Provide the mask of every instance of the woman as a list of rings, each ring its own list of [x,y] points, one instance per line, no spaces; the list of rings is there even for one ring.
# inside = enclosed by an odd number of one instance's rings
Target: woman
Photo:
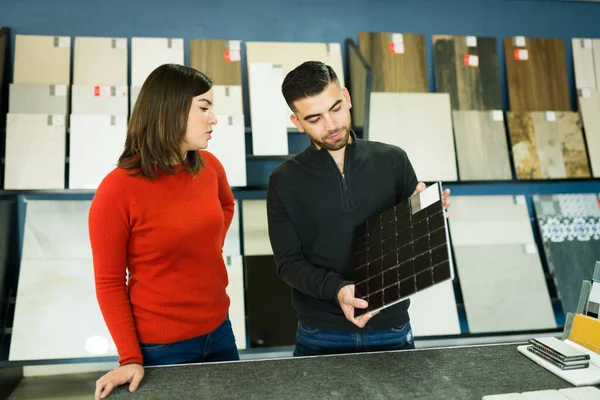
[[[95,398],[104,398],[118,385],[130,383],[129,390],[134,391],[142,380],[145,366],[199,362],[239,360],[239,356],[228,315],[229,299],[226,293],[228,278],[222,255],[222,246],[234,213],[234,199],[223,167],[213,155],[205,151],[217,120],[212,110],[213,96],[211,81],[202,73],[184,66],[169,64],[160,66],[149,75],[142,87],[129,123],[124,151],[116,168],[104,178],[93,199],[89,216],[89,231],[93,257],[97,297],[104,318],[119,353],[119,367],[109,372],[97,381]]]

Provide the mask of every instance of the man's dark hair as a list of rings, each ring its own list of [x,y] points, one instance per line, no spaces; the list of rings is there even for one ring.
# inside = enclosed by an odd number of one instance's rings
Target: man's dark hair
[[[296,111],[293,105],[294,101],[309,97],[313,97],[323,92],[330,83],[335,82],[339,87],[339,81],[335,72],[330,66],[318,61],[307,61],[297,67],[286,75],[282,85],[282,93],[287,103],[291,110]]]

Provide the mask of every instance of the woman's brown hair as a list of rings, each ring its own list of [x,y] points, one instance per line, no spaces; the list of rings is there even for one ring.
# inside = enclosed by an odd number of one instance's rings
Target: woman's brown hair
[[[188,172],[196,174],[200,171],[203,165],[203,161],[198,151],[188,151],[185,157],[181,154],[181,144],[184,139],[188,117],[193,97],[203,94],[210,90],[212,86],[211,80],[200,72],[192,68],[174,64],[165,64],[155,69],[147,78],[142,86],[131,115],[128,127],[124,150],[119,159],[118,167],[135,171],[132,175],[142,175],[150,179],[157,177],[160,172],[173,173],[177,171],[171,164],[182,164]]]

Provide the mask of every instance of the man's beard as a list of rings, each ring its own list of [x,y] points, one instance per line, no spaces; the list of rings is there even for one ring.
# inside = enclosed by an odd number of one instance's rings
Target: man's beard
[[[346,146],[349,140],[350,136],[350,129],[347,127],[343,127],[333,132],[330,132],[325,138],[320,141],[314,141],[314,143],[321,147],[331,151],[339,150]],[[327,140],[330,136],[334,136],[340,132],[344,132],[343,133],[340,138],[333,142]]]

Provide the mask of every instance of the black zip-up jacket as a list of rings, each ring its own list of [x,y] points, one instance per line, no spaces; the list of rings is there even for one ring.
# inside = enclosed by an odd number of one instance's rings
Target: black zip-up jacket
[[[300,320],[319,328],[350,332],[382,330],[401,325],[409,321],[408,311],[409,300],[383,310],[375,316],[361,329],[346,319],[338,303],[337,294],[343,286],[353,282],[354,275],[351,243],[355,228],[370,217],[387,209],[411,196],[418,183],[414,170],[404,150],[392,145],[358,139],[352,132],[353,141],[345,147],[344,175],[340,172],[334,160],[326,149],[318,150],[312,145],[299,154],[281,164],[270,176],[267,195],[267,204],[269,235],[277,266],[277,273],[292,289],[292,301]]]

